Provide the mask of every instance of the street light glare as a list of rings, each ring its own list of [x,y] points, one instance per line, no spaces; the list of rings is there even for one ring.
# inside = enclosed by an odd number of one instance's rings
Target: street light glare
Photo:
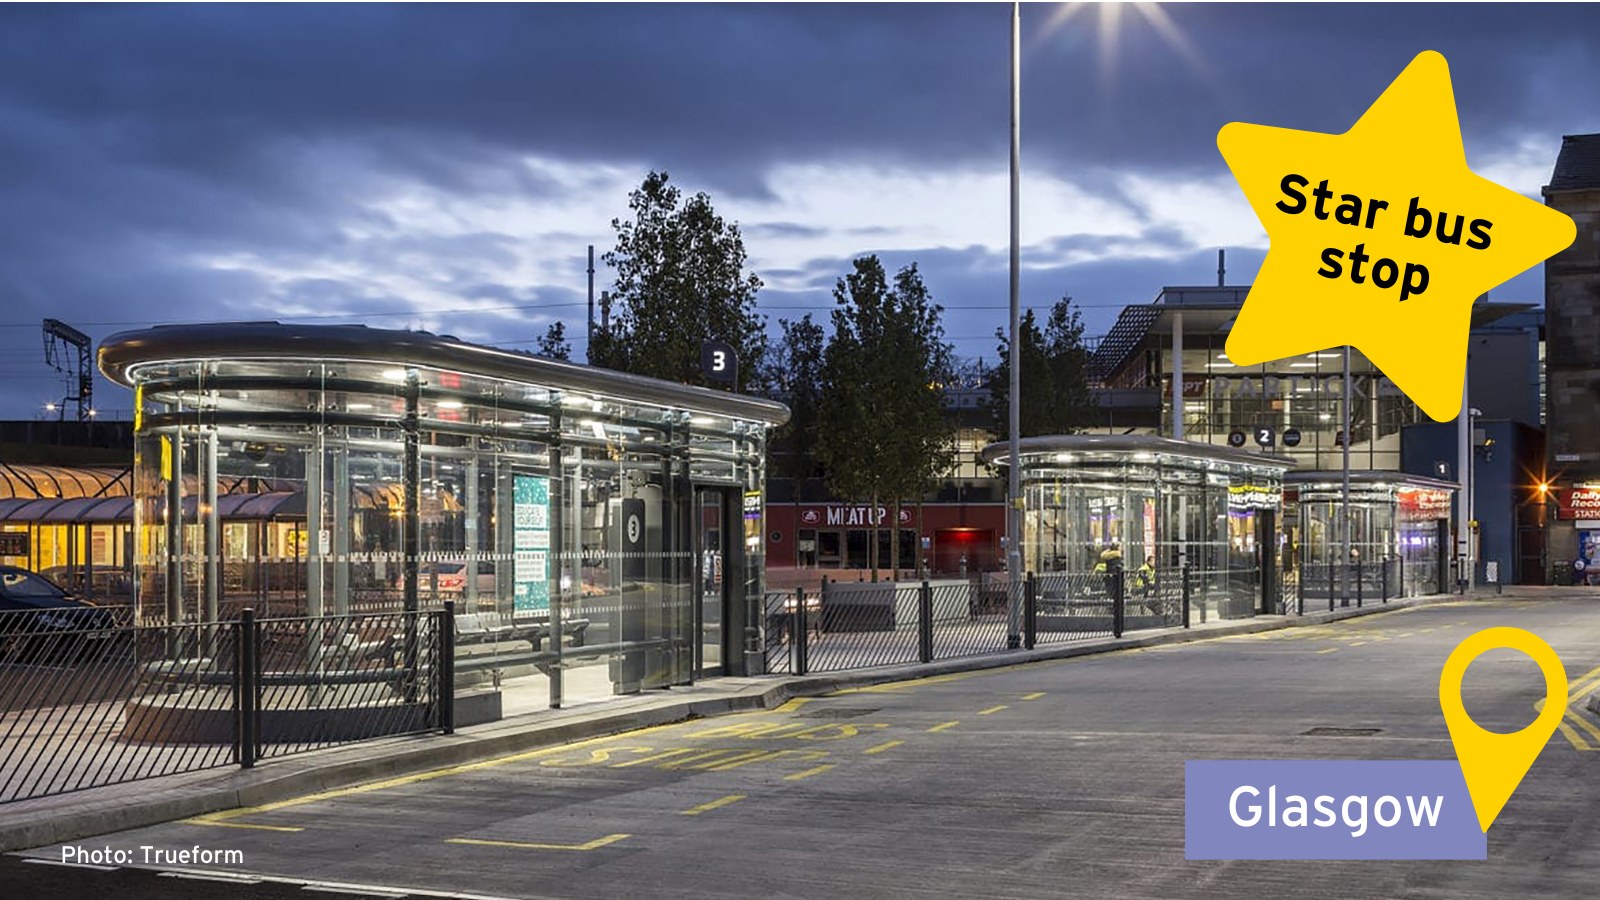
[[[1099,11],[1098,24],[1099,62],[1101,84],[1109,87],[1113,84],[1119,50],[1119,36],[1122,4],[1102,4]]]
[[[1107,3],[1068,2],[1059,4],[1033,40],[1042,42],[1061,29],[1084,9],[1093,8],[1097,11],[1096,30],[1099,75],[1102,88],[1109,90],[1114,81],[1119,50],[1119,38],[1125,27],[1122,14],[1124,8],[1130,9],[1178,56],[1183,59],[1217,99],[1226,100],[1228,95],[1217,74],[1207,63],[1201,52],[1166,11],[1157,2]]]

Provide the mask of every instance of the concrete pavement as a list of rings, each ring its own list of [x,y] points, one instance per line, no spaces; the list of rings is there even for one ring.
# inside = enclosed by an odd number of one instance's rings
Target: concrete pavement
[[[560,710],[546,710],[460,731],[455,736],[424,735],[361,743],[343,748],[275,759],[246,772],[230,767],[195,772],[0,805],[0,852],[119,831],[209,812],[261,804],[318,791],[394,777],[420,770],[452,765],[690,718],[778,706],[794,697],[811,696],[842,688],[1170,643],[1312,625],[1421,604],[1451,601],[1449,594],[1283,617],[1272,616],[1241,620],[1214,620],[1191,628],[1136,632],[1119,639],[1095,638],[1047,645],[1032,651],[1010,651],[918,664],[798,677],[728,678]]]
[[[1587,598],[1526,600],[1506,598],[1425,606],[1352,622],[1153,644],[1140,650],[889,683],[855,685],[712,721],[684,721],[210,815],[90,842],[118,848],[201,846],[243,854],[233,871],[404,891],[470,891],[493,896],[607,897],[644,891],[653,896],[721,896],[1310,897],[1589,897],[1600,852],[1600,829],[1588,814],[1600,796],[1593,774],[1600,724],[1583,712],[1584,685],[1600,678],[1600,606]],[[1191,758],[1449,758],[1451,751],[1437,704],[1437,673],[1448,650],[1471,631],[1500,624],[1525,626],[1549,640],[1566,663],[1574,689],[1570,716],[1491,832],[1488,863],[1185,863],[1182,858],[1182,761]],[[1509,732],[1531,721],[1542,686],[1531,661],[1499,650],[1472,666],[1463,690],[1468,710],[1483,727]]]

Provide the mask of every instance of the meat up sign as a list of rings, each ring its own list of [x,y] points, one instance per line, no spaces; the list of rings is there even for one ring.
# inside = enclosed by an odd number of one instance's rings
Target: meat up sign
[[[890,520],[890,509],[885,506],[878,506],[875,511],[871,505],[827,504],[804,506],[800,509],[799,520],[801,527],[814,528],[859,528],[888,527]],[[913,508],[904,507],[900,510],[899,523],[903,527],[912,525],[914,519]]]
[[[1594,487],[1581,488],[1558,489],[1556,493],[1559,505],[1558,518],[1564,520],[1600,520],[1600,488]]]

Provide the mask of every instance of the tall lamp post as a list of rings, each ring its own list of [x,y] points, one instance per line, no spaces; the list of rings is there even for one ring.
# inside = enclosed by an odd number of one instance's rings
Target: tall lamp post
[[[1019,346],[1020,312],[1019,286],[1020,266],[1020,0],[1014,0],[1011,27],[1010,215],[1009,318],[1008,452],[1009,456],[1007,501],[1008,649],[1021,646],[1019,592],[1022,581],[1022,501],[1020,487],[1020,353]]]

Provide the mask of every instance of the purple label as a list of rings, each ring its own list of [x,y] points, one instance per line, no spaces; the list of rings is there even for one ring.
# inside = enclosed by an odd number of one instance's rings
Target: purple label
[[[1202,761],[1187,761],[1185,793],[1186,859],[1267,860],[1297,859],[1312,860],[1485,860],[1487,855],[1487,836],[1480,828],[1460,767],[1456,761],[1260,760]]]

